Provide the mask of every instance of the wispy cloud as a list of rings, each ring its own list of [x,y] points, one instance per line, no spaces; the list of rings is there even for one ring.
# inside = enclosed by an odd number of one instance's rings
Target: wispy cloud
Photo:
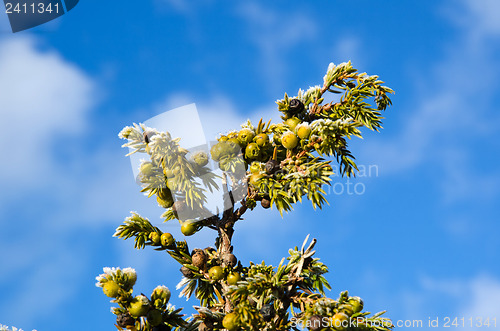
[[[0,133],[2,164],[0,197],[3,209],[14,208],[22,203],[21,208],[9,211],[15,218],[2,216],[0,221],[1,231],[0,250],[2,263],[1,284],[10,296],[3,296],[0,305],[0,318],[23,322],[21,326],[32,323],[35,319],[54,314],[75,290],[76,282],[85,262],[85,256],[65,239],[72,232],[59,229],[49,222],[59,208],[52,205],[44,206],[36,202],[45,201],[53,203],[67,194],[78,190],[78,186],[67,171],[62,171],[54,150],[68,139],[82,135],[97,95],[95,82],[79,68],[66,60],[57,52],[51,49],[43,49],[40,41],[32,37],[0,39],[0,114],[2,125]],[[64,216],[67,223],[74,216],[69,205]],[[66,187],[59,185],[71,180],[73,184]],[[40,196],[40,190],[46,193]]]
[[[245,2],[239,6],[238,11],[239,15],[246,21],[247,25],[248,36],[259,51],[261,73],[271,88],[281,88],[283,84],[283,80],[286,79],[285,71],[288,67],[287,58],[287,54],[302,43],[312,40],[316,37],[317,27],[316,22],[302,12],[296,11],[286,12],[273,10],[269,5],[264,5],[257,2]],[[287,22],[294,22],[291,24],[284,24],[285,20]]]
[[[494,170],[486,171],[478,170],[482,159],[476,146],[496,137],[500,118],[493,100],[497,88],[495,83],[500,71],[500,66],[488,41],[490,36],[497,33],[498,25],[492,13],[500,14],[500,6],[494,1],[486,1],[486,5],[482,2],[464,1],[465,6],[460,11],[460,22],[448,10],[445,15],[454,21],[459,38],[442,44],[445,58],[428,68],[419,68],[420,77],[415,80],[416,102],[410,109],[397,109],[398,105],[394,105],[395,111],[403,111],[405,115],[405,124],[400,128],[397,136],[390,137],[391,141],[374,139],[365,143],[364,154],[377,161],[385,174],[400,174],[424,165],[433,168],[440,173],[443,202],[449,203],[471,198],[481,200],[499,194],[500,173]]]
[[[51,149],[54,145],[63,144],[66,137],[81,133],[85,127],[87,114],[91,110],[97,94],[91,78],[74,65],[66,61],[57,53],[51,50],[40,51],[35,38],[25,37],[26,38],[6,39],[0,41],[0,115],[2,123],[0,152],[2,159],[10,161],[3,163],[0,179],[3,183],[1,193],[3,197],[8,189],[16,187],[37,185],[49,178],[57,178],[52,166]]]

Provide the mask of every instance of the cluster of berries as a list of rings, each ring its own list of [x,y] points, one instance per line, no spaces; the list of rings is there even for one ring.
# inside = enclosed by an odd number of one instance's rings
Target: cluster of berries
[[[353,315],[358,313],[362,311],[364,305],[362,299],[356,296],[354,297],[349,297],[345,302],[341,304],[334,310],[335,312],[333,316],[327,318],[317,314],[313,315],[307,320],[306,325],[309,329],[313,331],[317,331],[325,329],[325,327],[329,327],[335,330],[342,331],[348,329],[351,322],[350,320]]]
[[[218,255],[217,251],[213,247],[208,247],[203,250],[201,249],[194,249],[191,254],[191,265],[196,268],[190,268],[190,265],[183,265],[180,270],[184,277],[191,279],[196,277],[193,271],[197,271],[200,273],[206,273],[209,279],[216,282],[221,281],[226,281],[228,285],[235,285],[242,279],[241,275],[242,274],[235,269],[241,269],[240,265],[237,268],[238,261],[234,254],[231,253],[225,254],[221,259]],[[227,267],[222,267],[223,264]]]
[[[154,289],[151,295],[151,300],[144,295],[132,296],[133,287],[137,279],[136,270],[129,268],[122,269],[118,268],[104,268],[105,273],[98,276],[96,286],[101,287],[105,295],[114,299],[112,302],[119,303],[120,307],[112,309],[117,315],[116,324],[121,328],[132,328],[143,319],[152,327],[152,331],[168,331],[172,329],[167,323],[167,305],[171,296],[170,290],[164,286],[159,286]]]

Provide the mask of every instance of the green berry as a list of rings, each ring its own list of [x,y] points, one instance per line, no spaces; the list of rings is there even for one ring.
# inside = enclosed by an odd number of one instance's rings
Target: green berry
[[[285,124],[289,127],[291,131],[294,131],[296,127],[300,122],[301,124],[301,120],[295,117],[294,117],[287,119],[285,122]]]
[[[157,232],[151,232],[148,237],[151,240],[152,244],[156,246],[160,244],[161,240],[161,234]]]
[[[306,139],[310,136],[311,132],[311,129],[308,123],[300,123],[295,129],[295,131],[297,135],[300,139]]]
[[[159,196],[157,196],[157,202],[159,206],[166,209],[170,208],[173,204],[174,202],[172,198],[170,196],[170,199],[166,200],[163,199]]]
[[[291,149],[295,148],[298,144],[299,141],[298,138],[293,132],[289,131],[284,133],[281,140],[282,144],[285,148],[290,150]]]
[[[238,316],[237,314],[233,312],[226,315],[223,319],[222,323],[223,327],[229,331],[233,331],[237,330],[239,326],[238,323]]]
[[[105,295],[111,298],[115,298],[118,297],[120,289],[120,287],[116,282],[112,281],[108,281],[104,284],[103,289],[103,291]]]
[[[261,168],[259,163],[257,162],[253,162],[250,167],[250,172],[253,174],[258,174],[260,172]]]
[[[227,283],[230,285],[236,285],[241,279],[241,277],[239,273],[237,272],[231,272],[227,277]]]
[[[183,222],[181,226],[181,232],[186,236],[190,236],[197,232],[197,227],[194,221],[188,221],[190,220]]]
[[[175,240],[173,236],[169,233],[163,233],[161,236],[161,245],[165,247],[168,247],[172,246],[175,242]]]
[[[143,175],[148,176],[150,176],[152,174],[153,170],[153,166],[151,162],[144,162],[140,167],[140,171]]]
[[[336,313],[332,318],[331,323],[334,329],[341,331],[339,330],[344,330],[348,327],[349,323],[349,316],[346,314],[342,312],[338,312],[340,313]]]
[[[260,151],[259,146],[255,143],[249,143],[245,150],[245,155],[247,159],[256,159],[259,157]]]
[[[269,137],[267,134],[261,133],[262,134],[258,134],[254,139],[255,142],[259,147],[263,147],[268,145],[270,140],[269,141]]]
[[[353,312],[353,313],[357,313],[362,311],[364,305],[363,300],[359,297],[351,297],[350,299],[349,297],[348,303],[352,306]]]
[[[195,153],[192,157],[193,162],[199,166],[202,167],[208,164],[208,156],[205,152],[201,151]]]
[[[154,309],[148,312],[147,317],[148,322],[153,326],[156,326],[162,323],[163,321],[162,313],[158,310]]]
[[[153,291],[151,297],[158,298],[163,300],[166,302],[168,302],[171,296],[171,293],[169,289],[165,286],[157,286]]]
[[[244,145],[246,145],[253,141],[252,140],[255,136],[255,135],[254,131],[248,128],[243,128],[243,129],[239,131],[238,136],[239,141]]]
[[[223,271],[222,267],[218,266],[213,266],[215,267],[210,268],[209,273],[209,277],[213,280],[218,281],[222,279],[223,279]]]
[[[137,318],[142,316],[146,316],[150,308],[148,299],[145,296],[141,295],[137,295],[132,301],[128,309],[129,312],[132,317]]]
[[[220,142],[212,146],[210,151],[212,159],[217,162],[219,161],[222,156],[224,152],[224,142]]]

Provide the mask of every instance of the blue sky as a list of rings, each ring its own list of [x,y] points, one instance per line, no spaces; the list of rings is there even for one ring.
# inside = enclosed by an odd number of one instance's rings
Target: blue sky
[[[11,34],[5,14],[0,14],[0,210],[0,323],[30,330],[111,330],[113,321],[109,303],[93,282],[104,266],[136,267],[139,275],[137,291],[148,293],[160,283],[173,289],[179,280],[178,265],[158,252],[132,250],[132,243],[110,237],[131,210],[136,210],[160,225],[159,209],[139,193],[117,134],[123,126],[143,121],[169,109],[195,102],[209,133],[237,127],[244,119],[277,118],[274,100],[321,82],[328,63],[351,60],[359,70],[378,75],[396,91],[381,134],[366,132],[365,140],[353,140],[351,146],[359,164],[378,169],[352,181],[364,194],[347,194],[348,183],[337,178],[337,190],[330,195],[330,207],[314,214],[308,204],[300,205],[282,220],[277,213],[257,210],[238,226],[235,241],[237,256],[243,261],[276,263],[309,234],[318,239],[317,254],[330,268],[331,297],[346,289],[364,298],[369,311],[387,310],[392,320],[424,320],[449,317],[494,317],[500,330],[500,207],[499,128],[500,4],[494,0],[424,1],[250,1],[244,2],[163,0],[109,2],[86,0],[57,20],[29,31]],[[206,231],[188,240],[193,248],[199,237],[201,248],[213,243],[213,233]],[[178,224],[162,224],[162,228],[181,238]],[[196,302],[172,297],[177,306],[191,306]]]

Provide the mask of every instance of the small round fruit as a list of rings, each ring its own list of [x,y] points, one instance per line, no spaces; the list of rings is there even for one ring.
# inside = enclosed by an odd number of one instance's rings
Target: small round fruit
[[[264,175],[262,174],[252,174],[249,179],[249,183],[254,186],[258,186],[258,182],[263,178],[264,178]]]
[[[244,128],[238,132],[238,138],[241,143],[245,145],[249,144],[253,139],[255,136],[255,135],[254,131],[248,128]]]
[[[120,287],[116,282],[112,281],[108,281],[104,284],[103,289],[103,291],[105,295],[111,298],[115,298],[119,295]]]
[[[314,331],[318,331],[322,329],[323,327],[322,322],[323,322],[321,317],[317,315],[314,315],[310,317],[308,323],[307,323],[310,330]]]
[[[289,105],[289,109],[291,113],[295,114],[304,110],[304,104],[300,100],[295,98],[295,99],[290,100]]]
[[[153,309],[148,312],[147,317],[148,322],[153,326],[156,326],[162,323],[163,321],[162,313],[158,310],[157,309]]]
[[[250,172],[253,174],[258,174],[260,171],[261,170],[260,165],[258,162],[253,162],[250,167]]]
[[[261,201],[261,206],[265,209],[266,209],[270,208],[271,204],[271,201],[267,199],[263,198]]]
[[[255,143],[249,143],[245,150],[245,154],[246,158],[251,159],[256,159],[259,157],[260,151],[259,146]]]
[[[349,316],[352,316],[354,313],[354,311],[351,305],[349,304],[343,304],[338,307],[339,312],[342,312]]]
[[[229,331],[234,331],[238,329],[238,316],[237,314],[233,312],[226,315],[223,319],[222,323],[223,327]]]
[[[331,324],[336,330],[343,330],[347,328],[349,324],[349,316],[346,314],[342,312],[338,312],[340,313],[337,313],[332,317]]]
[[[180,269],[180,270],[184,277],[189,278],[193,278],[194,276],[193,271],[185,266],[182,266]]]
[[[130,287],[134,286],[137,280],[137,274],[135,270],[131,268],[125,268],[123,271],[124,273],[127,277],[127,283]]]
[[[263,147],[269,144],[269,137],[267,134],[263,133],[259,134],[254,138],[255,143],[260,147]]]
[[[265,163],[265,169],[266,173],[270,175],[274,173],[281,168],[279,162],[273,159],[270,160]]]
[[[153,170],[153,166],[151,162],[144,162],[140,167],[140,171],[143,175],[148,176],[152,174]]]
[[[264,321],[268,322],[274,317],[275,313],[274,305],[272,304],[266,304],[261,307],[260,312],[264,320]]]
[[[194,221],[186,221],[182,223],[181,228],[181,232],[186,236],[190,236],[197,232],[197,227]]]
[[[300,123],[295,129],[295,131],[297,135],[300,139],[306,139],[310,136],[311,132],[311,129],[308,123]]]
[[[174,174],[172,170],[168,168],[163,168],[163,173],[166,178],[167,176],[167,179],[170,179],[174,177]]]
[[[210,151],[212,159],[217,162],[219,161],[221,157],[224,153],[224,142],[220,142],[212,146]]]
[[[348,302],[351,306],[353,310],[353,313],[357,313],[362,311],[364,305],[363,300],[359,297],[352,297],[350,298],[349,298]]]
[[[173,203],[172,193],[168,187],[165,187],[163,188],[158,189],[157,194],[158,197],[163,200],[168,201],[172,201],[172,205]]]
[[[209,273],[209,277],[213,280],[218,281],[222,279],[223,279],[223,271],[222,267],[218,266],[213,266],[215,267],[210,268]]]
[[[167,209],[171,207],[173,207],[172,206],[174,202],[172,198],[170,196],[170,200],[165,200],[163,199],[159,196],[157,196],[157,202],[160,207]]]
[[[295,148],[298,144],[299,140],[298,138],[293,132],[289,131],[283,134],[281,140],[282,144],[285,148],[290,150],[291,149]]]
[[[132,301],[128,309],[129,312],[132,317],[137,318],[142,316],[146,316],[150,308],[148,299],[145,296],[141,295],[137,295]]]
[[[202,167],[208,164],[208,156],[205,152],[201,151],[200,151],[196,153],[192,156],[192,158],[193,162],[197,164],[198,166]]]
[[[159,245],[161,242],[161,235],[157,232],[151,232],[148,236],[154,246]]]
[[[287,119],[285,122],[285,124],[289,127],[291,131],[294,131],[296,127],[300,122],[301,124],[301,120],[295,117],[294,117]]]
[[[152,299],[154,297],[159,298],[167,302],[168,302],[171,296],[171,293],[169,289],[165,286],[157,286],[153,291],[152,295]]]
[[[236,285],[241,279],[241,277],[239,273],[237,272],[231,272],[227,277],[227,283],[230,285]]]
[[[207,257],[203,250],[199,249],[194,249],[192,255],[192,264],[200,269],[204,269],[206,261],[207,261]]]
[[[165,247],[169,247],[172,246],[175,242],[175,240],[171,233],[163,233],[161,236],[161,245]]]
[[[117,316],[116,322],[119,327],[123,328],[127,328],[127,326],[134,326],[136,320],[127,313],[125,313]]]
[[[223,261],[225,265],[232,267],[236,266],[237,262],[237,259],[235,255],[231,253],[228,253],[223,256]]]

